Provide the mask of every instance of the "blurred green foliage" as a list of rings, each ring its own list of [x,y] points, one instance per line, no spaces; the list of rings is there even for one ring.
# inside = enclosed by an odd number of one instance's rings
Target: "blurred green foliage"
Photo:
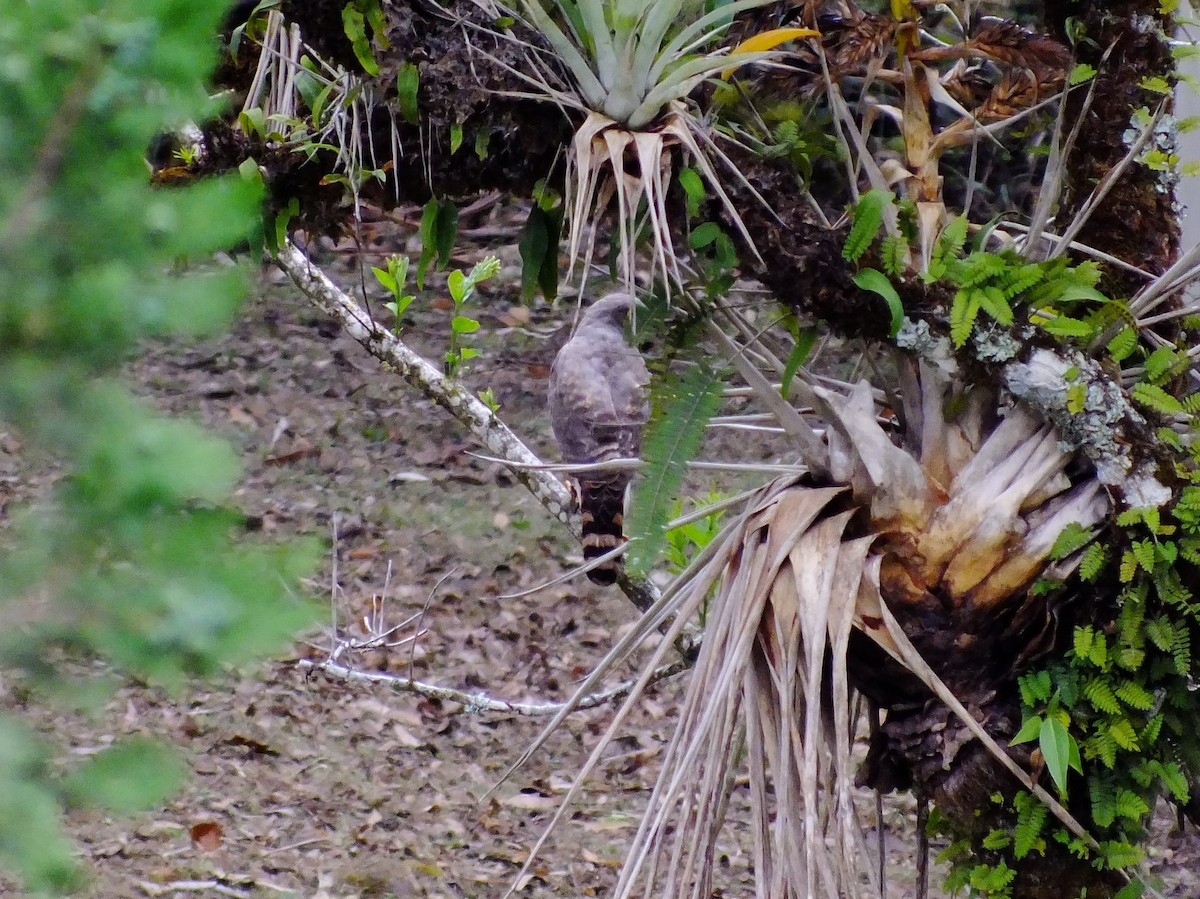
[[[239,474],[231,447],[194,424],[163,419],[122,388],[116,372],[145,336],[213,334],[226,326],[246,288],[245,272],[230,268],[181,272],[180,260],[196,259],[255,235],[261,187],[236,178],[209,179],[186,189],[152,189],[144,156],[155,135],[214,112],[203,86],[218,53],[215,37],[225,3],[187,0],[9,0],[0,19],[0,306],[0,428],[18,434],[24,452],[62,460],[64,474],[51,504],[20,512],[0,538],[0,664],[46,695],[74,692],[60,659],[105,658],[123,672],[168,689],[281,646],[315,611],[293,593],[298,579],[315,561],[316,546],[258,546],[239,532],[239,515],[223,506]],[[65,892],[79,883],[80,873],[59,823],[63,807],[81,802],[124,812],[160,803],[180,782],[183,762],[159,744],[138,738],[115,745],[63,776],[51,762],[55,755],[13,717],[0,715],[0,866],[16,872],[31,892]]]

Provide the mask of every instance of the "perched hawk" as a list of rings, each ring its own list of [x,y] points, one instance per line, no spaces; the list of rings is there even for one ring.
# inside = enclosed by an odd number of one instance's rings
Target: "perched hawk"
[[[642,428],[650,415],[645,390],[650,375],[639,353],[624,340],[623,328],[636,301],[631,295],[617,293],[601,298],[587,309],[573,336],[557,354],[550,373],[549,408],[554,433],[564,461],[573,464],[597,463],[639,456]],[[580,503],[585,561],[601,556],[619,544],[623,536],[624,495],[632,474],[627,471],[579,472]],[[591,581],[606,585],[616,582],[619,568],[615,561],[588,571]]]

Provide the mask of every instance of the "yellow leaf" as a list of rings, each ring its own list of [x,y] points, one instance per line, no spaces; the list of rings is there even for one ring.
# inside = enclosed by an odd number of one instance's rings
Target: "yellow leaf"
[[[746,54],[762,52],[770,50],[785,42],[801,38],[820,37],[820,32],[812,29],[789,27],[773,29],[755,35],[742,42],[730,54],[731,60],[741,54]],[[723,70],[720,77],[727,80],[739,65],[735,64]]]

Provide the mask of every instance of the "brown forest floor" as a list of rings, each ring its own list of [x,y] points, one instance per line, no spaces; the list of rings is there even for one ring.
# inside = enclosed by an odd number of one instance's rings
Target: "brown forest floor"
[[[87,896],[482,897],[501,896],[612,713],[605,709],[574,715],[538,756],[486,803],[477,801],[541,728],[541,721],[470,712],[387,689],[308,675],[295,663],[328,638],[318,629],[298,637],[294,653],[171,698],[156,690],[128,685],[95,717],[52,710],[16,691],[0,689],[0,707],[16,712],[75,758],[129,733],[155,734],[180,748],[192,771],[187,786],[170,804],[133,820],[73,811],[67,823],[94,878]],[[130,381],[160,409],[196,419],[227,436],[243,453],[246,472],[235,502],[271,538],[330,533],[337,517],[341,623],[365,614],[386,585],[386,616],[392,625],[423,609],[426,634],[416,649],[362,659],[362,665],[415,674],[428,681],[515,700],[561,700],[635,616],[623,594],[579,580],[517,599],[500,598],[564,572],[578,555],[571,540],[503,469],[465,454],[474,444],[446,414],[419,397],[269,272],[228,336],[199,345],[157,345],[129,368]],[[655,776],[658,756],[669,738],[681,682],[656,687],[610,752],[567,824],[552,838],[520,896],[606,896]],[[565,335],[568,312],[512,307],[518,258],[510,245],[498,247],[506,275],[480,298],[484,353],[469,378],[494,390],[504,419],[552,459],[542,400],[549,363]],[[753,895],[744,789],[737,788],[718,864],[719,896]],[[1200,895],[1200,843],[1194,831],[1173,837],[1162,827],[1154,865],[1174,898]],[[889,897],[911,897],[914,872],[909,798],[888,797],[883,820],[889,833]],[[54,472],[22,459],[18,441],[0,433],[0,489],[18,501],[41,494]],[[435,288],[417,301],[406,339],[432,359],[439,356],[449,317]],[[348,251],[323,257],[353,285],[359,274]],[[476,235],[512,239],[511,229],[485,220]],[[329,565],[310,585],[316,595],[329,595]],[[2,877],[0,897],[20,894]],[[459,261],[466,267],[482,254],[471,250]],[[873,820],[873,801],[864,795],[864,813]]]

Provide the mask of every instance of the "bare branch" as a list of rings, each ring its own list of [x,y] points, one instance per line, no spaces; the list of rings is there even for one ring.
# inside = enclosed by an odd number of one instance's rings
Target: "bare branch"
[[[429,698],[461,704],[468,713],[490,712],[532,717],[557,714],[568,706],[566,702],[520,703],[493,697],[483,693],[469,693],[451,688],[437,686],[407,677],[383,672],[368,672],[356,670],[331,659],[321,662],[302,660],[298,663],[301,668],[312,671],[322,671],[332,676],[356,683],[385,684],[398,692],[412,692]],[[571,703],[571,711],[594,708],[624,699],[637,681],[629,680]],[[648,683],[655,683],[675,675],[692,666],[688,659],[680,659],[655,669]]]

